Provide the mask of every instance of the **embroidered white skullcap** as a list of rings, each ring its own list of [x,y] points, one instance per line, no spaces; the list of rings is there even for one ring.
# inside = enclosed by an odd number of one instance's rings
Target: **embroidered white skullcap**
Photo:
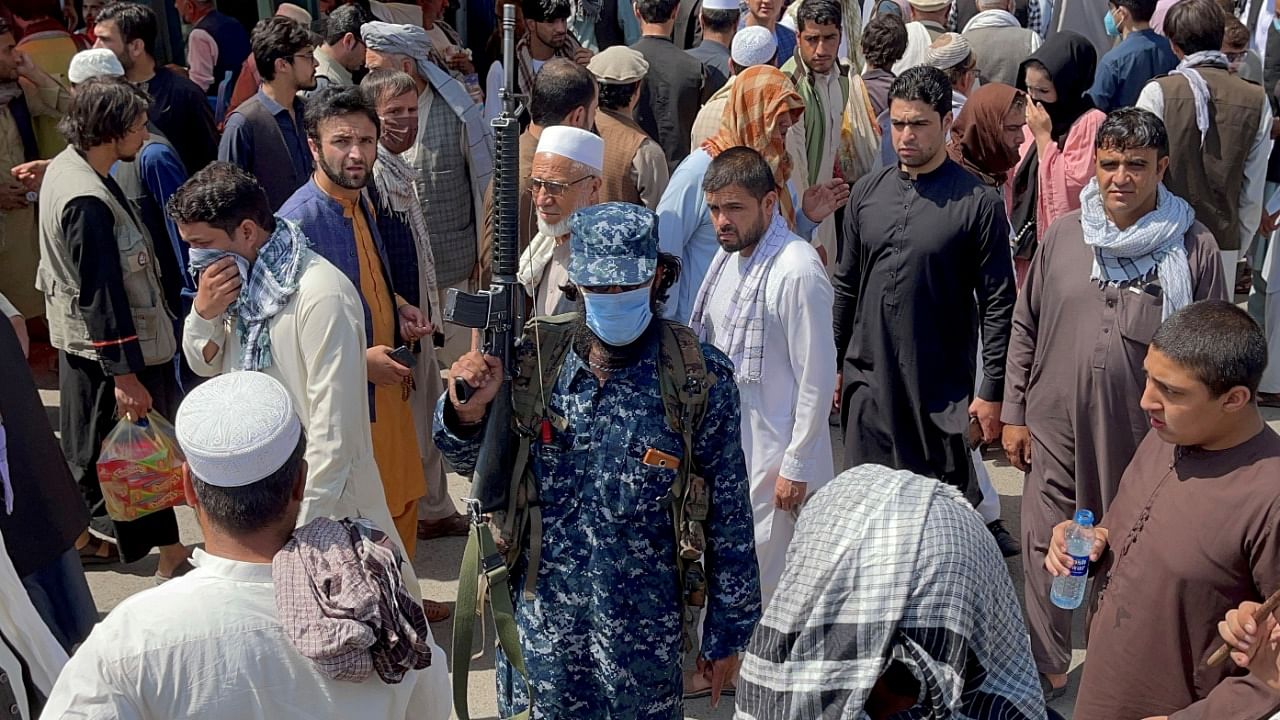
[[[241,487],[261,480],[282,468],[296,448],[302,428],[288,392],[280,382],[261,372],[241,371],[215,377],[203,383],[190,392],[180,406],[175,421],[175,434],[192,474],[204,483],[220,487]]]
[[[125,73],[124,69],[118,58],[111,50],[105,48],[86,49],[72,56],[68,70],[68,79],[73,84],[79,84],[89,79],[97,77],[123,77]]]
[[[313,19],[309,11],[298,5],[286,2],[281,4],[276,10],[275,15],[285,17],[295,22],[308,27],[311,25]]]
[[[742,10],[738,0],[703,0],[702,7],[703,10]]]
[[[734,36],[731,47],[731,58],[736,66],[743,68],[770,63],[777,52],[777,42],[772,31],[760,26],[750,26],[738,31]]]
[[[536,149],[534,154],[545,153],[558,155],[581,163],[597,171],[602,171],[604,162],[604,141],[600,136],[585,130],[568,126],[551,126],[542,130]]]
[[[939,11],[949,6],[950,0],[909,0],[910,6],[922,12],[934,12]]]
[[[942,70],[947,70],[965,63],[972,53],[972,47],[969,41],[961,34],[948,32],[941,35],[929,45],[926,64]]]

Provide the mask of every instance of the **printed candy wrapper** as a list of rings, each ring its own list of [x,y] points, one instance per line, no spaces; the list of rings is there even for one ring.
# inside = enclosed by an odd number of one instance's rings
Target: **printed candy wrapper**
[[[160,510],[183,504],[182,467],[185,459],[178,446],[173,428],[165,419],[154,413],[139,422],[122,419],[104,441],[97,467],[97,471],[108,514],[115,521],[131,521]]]

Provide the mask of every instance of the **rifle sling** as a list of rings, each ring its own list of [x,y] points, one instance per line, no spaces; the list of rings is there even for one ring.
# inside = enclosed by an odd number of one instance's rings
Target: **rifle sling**
[[[480,615],[479,577],[482,571],[486,579],[485,591],[494,620],[498,642],[509,663],[519,674],[525,685],[529,706],[506,720],[528,720],[534,699],[520,646],[519,635],[512,603],[508,569],[503,556],[498,550],[488,524],[472,522],[463,557],[455,616],[452,653],[453,665],[453,690],[455,711],[459,720],[470,720],[467,693],[475,621]]]

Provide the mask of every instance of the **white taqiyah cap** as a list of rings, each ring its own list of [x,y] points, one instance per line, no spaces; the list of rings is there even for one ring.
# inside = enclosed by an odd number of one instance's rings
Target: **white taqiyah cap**
[[[190,392],[180,406],[175,421],[175,433],[192,474],[204,483],[220,487],[241,487],[261,480],[282,468],[296,448],[302,429],[288,392],[280,382],[260,372],[242,371],[217,376],[203,383]]]
[[[967,38],[957,33],[944,33],[930,44],[928,51],[926,64],[942,70],[948,70],[967,61],[972,53],[972,47]]]
[[[577,161],[599,172],[603,170],[604,156],[604,142],[601,137],[585,130],[568,126],[551,126],[542,130],[535,153],[550,153]]]
[[[68,78],[71,83],[78,84],[95,77],[123,77],[125,73],[124,69],[118,58],[111,50],[104,48],[93,48],[76,53],[71,59],[68,70]]]
[[[777,53],[777,42],[772,31],[760,26],[750,26],[736,32],[731,47],[731,57],[734,63],[740,68],[744,68],[769,63]]]
[[[702,7],[703,10],[742,10],[738,0],[703,0]]]

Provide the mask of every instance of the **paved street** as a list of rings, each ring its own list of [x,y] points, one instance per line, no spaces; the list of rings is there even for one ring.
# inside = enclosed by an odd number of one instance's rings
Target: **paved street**
[[[456,597],[458,570],[464,544],[464,538],[448,538],[419,543],[415,566],[424,596],[453,605]],[[124,598],[153,586],[153,578],[157,555],[153,555],[133,565],[91,569],[88,573],[89,583],[100,611],[104,615]],[[1021,473],[989,454],[986,463],[1001,499],[1004,519],[1010,531],[1019,537],[1020,525],[1018,514],[1022,485]],[[497,717],[494,693],[493,653],[491,649],[473,661],[469,695],[472,717],[478,720]],[[1051,705],[1069,720],[1084,656],[1082,613],[1078,613],[1076,627],[1070,689],[1067,695]],[[697,720],[732,718],[732,698],[722,700],[719,709],[712,710],[707,699],[686,703],[686,715]],[[199,529],[190,510],[179,507],[178,513],[183,543],[190,544],[200,543]],[[451,656],[451,621],[431,626],[437,641]],[[455,499],[467,496],[468,482],[459,476],[450,475],[450,491]],[[1020,564],[1016,558],[1008,563],[1020,600],[1022,589]],[[45,390],[41,393],[54,416],[57,411],[56,391]],[[1272,426],[1280,430],[1280,411],[1267,411]],[[839,457],[838,438],[833,431]],[[492,643],[492,629],[486,638]]]

